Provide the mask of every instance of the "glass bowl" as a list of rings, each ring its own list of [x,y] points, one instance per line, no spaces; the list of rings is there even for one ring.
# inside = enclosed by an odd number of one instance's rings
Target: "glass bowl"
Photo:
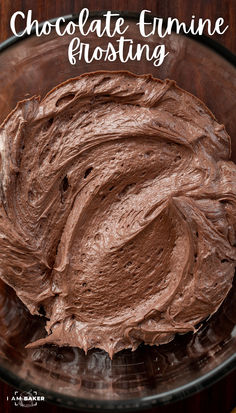
[[[157,347],[141,346],[134,352],[128,350],[117,353],[111,361],[107,353],[98,349],[90,350],[86,357],[82,350],[75,348],[60,348],[48,345],[37,349],[25,349],[26,344],[41,335],[45,322],[42,317],[31,316],[11,288],[0,282],[0,377],[10,384],[25,391],[36,390],[45,397],[47,401],[73,408],[91,410],[131,410],[150,407],[156,404],[162,404],[177,400],[204,388],[220,378],[236,366],[236,331],[236,281],[223,304],[214,316],[202,323],[196,334],[177,335],[171,343]],[[126,70],[139,74],[150,73],[155,77],[163,79],[168,78],[176,80],[179,86],[192,93],[205,102],[215,115],[218,121],[224,124],[232,139],[232,160],[236,161],[236,126],[234,116],[236,101],[236,72],[230,53],[211,42],[213,46],[182,35],[172,34],[161,40],[154,35],[144,40],[140,38],[135,18],[126,14],[126,20],[129,25],[129,38],[133,39],[134,43],[148,43],[152,47],[160,43],[164,43],[169,54],[161,66],[157,67],[144,59],[140,62],[130,61],[126,63],[97,61],[88,64],[82,60],[73,66],[68,62],[67,49],[72,36],[59,37],[53,32],[47,36],[38,37],[34,35],[24,38],[11,38],[0,45],[0,123],[15,106],[17,101],[35,95],[44,96],[52,87],[69,78],[88,72],[99,70]],[[98,45],[104,47],[108,40],[114,44],[117,39],[97,38],[93,33],[81,41],[90,43],[92,48]],[[65,21],[71,20],[74,16],[66,16]]]

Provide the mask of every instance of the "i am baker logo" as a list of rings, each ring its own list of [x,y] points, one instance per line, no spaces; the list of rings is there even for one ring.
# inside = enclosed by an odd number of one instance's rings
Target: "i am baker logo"
[[[7,400],[11,401],[13,402],[15,406],[26,407],[32,407],[37,406],[38,402],[40,402],[45,401],[45,397],[37,394],[37,391],[29,390],[31,391],[26,392],[25,390],[24,392],[14,391],[14,394],[10,397],[7,396]]]

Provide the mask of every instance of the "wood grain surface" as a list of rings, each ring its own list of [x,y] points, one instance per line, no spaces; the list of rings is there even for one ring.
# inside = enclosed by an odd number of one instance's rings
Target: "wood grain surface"
[[[138,12],[144,9],[151,10],[153,15],[163,17],[176,17],[188,23],[193,15],[204,18],[215,19],[222,16],[230,27],[223,36],[213,35],[214,39],[218,41],[234,53],[236,53],[236,0],[142,0],[51,0],[0,0],[0,41],[3,41],[12,35],[9,24],[10,18],[13,13],[18,10],[25,12],[29,9],[33,9],[33,17],[41,21],[46,20],[50,18],[73,13],[77,13],[84,7],[88,7],[91,11],[102,10],[116,10]],[[166,406],[154,408],[145,412],[153,413],[155,412],[164,413],[176,412],[179,413],[202,413],[206,412],[213,413],[230,413],[236,406],[236,372],[233,372],[217,383],[203,391],[182,401]],[[8,413],[19,412],[22,408],[14,406],[12,402],[7,400],[7,396],[10,399],[15,389],[0,381],[0,413]],[[27,412],[50,412],[54,413],[71,412],[71,410],[54,406],[44,402],[35,407],[26,409]],[[19,31],[23,28],[19,26]]]
[[[229,28],[224,35],[213,35],[214,39],[218,41],[236,54],[236,0],[0,0],[0,41],[4,40],[8,37],[12,35],[9,25],[11,15],[16,11],[20,10],[24,12],[31,9],[34,17],[41,21],[62,15],[77,13],[84,7],[88,7],[90,11],[105,10],[117,10],[135,12],[139,12],[143,9],[150,10],[153,15],[163,17],[175,17],[187,23],[190,22],[192,15],[196,15],[196,19],[201,17],[205,19],[209,18],[214,20],[222,16]],[[19,30],[23,28],[19,24]]]

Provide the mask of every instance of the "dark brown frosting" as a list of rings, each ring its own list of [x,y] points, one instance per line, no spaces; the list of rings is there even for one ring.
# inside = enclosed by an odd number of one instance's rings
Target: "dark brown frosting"
[[[141,342],[158,345],[170,341],[176,333],[194,331],[198,322],[217,311],[232,285],[236,259],[236,165],[230,161],[230,139],[222,125],[218,124],[209,110],[195,97],[177,87],[173,81],[153,79],[150,75],[138,76],[125,72],[95,72],[71,79],[55,88],[41,101],[36,97],[20,102],[0,127],[1,168],[0,253],[1,279],[13,288],[32,314],[46,314],[48,336],[33,343],[31,347],[47,343],[80,347],[86,350],[96,347],[106,350],[111,355],[125,348],[135,349]]]

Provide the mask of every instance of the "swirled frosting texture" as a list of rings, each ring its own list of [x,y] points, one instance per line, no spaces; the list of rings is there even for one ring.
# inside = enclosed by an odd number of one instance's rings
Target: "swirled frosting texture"
[[[86,351],[94,347],[105,349],[111,355],[125,348],[135,349],[141,342],[158,345],[170,341],[177,332],[194,331],[197,323],[217,310],[231,288],[236,259],[235,237],[236,227],[236,165],[230,161],[230,140],[223,126],[217,123],[210,111],[196,98],[176,86],[174,82],[157,80],[148,75],[138,76],[123,72],[98,72],[84,75],[66,82],[53,89],[42,101],[36,97],[20,102],[0,128],[1,169],[0,262],[1,278],[13,288],[32,314],[44,314],[47,318],[47,336],[29,345],[34,346],[48,343],[81,347]]]

